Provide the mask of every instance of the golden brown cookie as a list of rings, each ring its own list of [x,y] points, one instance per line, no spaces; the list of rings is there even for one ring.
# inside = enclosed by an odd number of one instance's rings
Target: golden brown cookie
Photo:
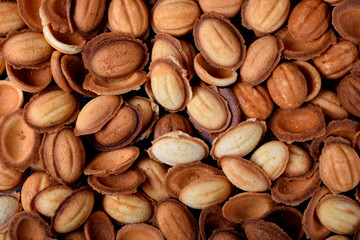
[[[229,20],[218,14],[214,13],[205,13],[195,22],[193,33],[196,47],[198,48],[205,59],[211,65],[218,68],[222,68],[234,71],[242,65],[244,61],[246,53],[246,47],[244,43],[244,40],[241,34]],[[222,49],[221,53],[218,49]],[[222,36],[228,36],[225,38]]]
[[[286,21],[288,17],[290,9],[290,0],[275,0],[277,1],[265,0],[260,1],[254,0],[245,0],[242,6],[241,13],[242,21],[242,25],[249,29],[253,30],[257,36],[264,35],[268,33],[272,33],[281,27]]]
[[[1,51],[2,55],[5,61],[17,68],[27,67],[36,68],[48,65],[53,49],[47,42],[42,34],[38,32],[34,32],[29,30],[24,30],[19,32],[17,31],[13,31],[7,35],[6,39],[0,43]]]
[[[259,38],[250,44],[248,48],[244,63],[240,70],[240,82],[244,83],[251,86],[259,84],[267,79],[278,64],[280,60],[283,48],[284,48],[282,41],[278,38],[272,35],[266,35],[266,36]]]
[[[4,1],[0,3],[0,14],[2,17],[0,21],[0,36],[6,36],[9,32],[13,30],[17,30],[22,28],[26,25],[25,24],[19,13],[19,11],[16,2],[8,1]]]
[[[153,240],[164,240],[164,239],[163,235],[159,229],[147,224],[141,223],[137,224],[128,224],[123,226],[116,234],[116,240],[129,240],[134,239]]]
[[[86,104],[81,110],[77,118],[75,127],[74,132],[77,136],[86,135],[94,133],[98,131],[112,118],[113,118],[120,108],[123,102],[122,97],[120,96],[100,96],[93,99]]]
[[[77,97],[73,94],[65,92],[59,89],[49,88],[33,96],[28,103],[24,106],[24,118],[27,124],[34,129],[40,132],[53,132],[57,130],[63,126],[71,123],[75,121],[79,111],[79,103]]]
[[[151,10],[150,19],[151,25],[155,33],[163,32],[175,36],[182,36],[187,34],[191,32],[193,26],[197,18],[200,16],[201,12],[197,2],[193,0],[158,0],[152,8]]]
[[[326,3],[321,0],[305,0],[297,4],[293,9],[290,14],[288,23],[288,27],[290,35],[294,38],[301,41],[311,41],[316,39],[320,37],[328,28],[330,21],[330,11],[329,7]]]
[[[112,0],[107,10],[107,18],[109,27],[112,32],[119,32],[131,34],[138,38],[145,39],[149,33],[149,9],[144,0],[133,0],[124,2],[119,0]]]

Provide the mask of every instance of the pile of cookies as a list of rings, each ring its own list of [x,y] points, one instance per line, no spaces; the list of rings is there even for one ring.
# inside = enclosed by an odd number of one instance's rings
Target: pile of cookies
[[[0,76],[0,98],[0,239],[117,239],[169,239],[234,239],[360,239],[360,62],[359,58],[360,28],[360,0],[121,0],[9,0],[0,2]]]

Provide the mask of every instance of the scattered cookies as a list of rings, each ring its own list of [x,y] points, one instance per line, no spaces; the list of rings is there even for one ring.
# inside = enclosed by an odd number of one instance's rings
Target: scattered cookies
[[[179,240],[245,240],[360,239],[360,46],[360,0],[63,0],[0,0],[0,240],[30,239]]]

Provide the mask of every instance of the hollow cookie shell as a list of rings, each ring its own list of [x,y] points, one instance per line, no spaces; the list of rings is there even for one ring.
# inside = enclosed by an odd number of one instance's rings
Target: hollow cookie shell
[[[292,63],[294,63],[302,73],[304,75],[307,85],[307,94],[305,100],[305,102],[309,101],[315,98],[319,93],[321,89],[322,85],[322,80],[320,74],[316,68],[314,66],[307,62],[301,61],[296,61]]]
[[[24,99],[23,92],[19,89],[14,84],[9,81],[1,80],[0,83],[0,118],[13,112],[22,106]]]
[[[211,85],[218,86],[226,86],[230,85],[236,81],[238,75],[236,71],[233,71],[215,67],[211,66],[204,58],[199,52],[194,59],[194,68],[196,73],[201,80]]]
[[[63,32],[61,33],[70,32],[70,28],[72,28],[69,18],[71,9],[71,1],[67,0],[59,2],[55,0],[50,0],[46,1],[42,1],[39,11],[39,13],[41,20],[41,24],[44,26],[50,25],[49,26],[56,31]]]
[[[68,32],[62,33],[54,30],[50,25],[47,25],[43,27],[42,31],[45,38],[48,43],[49,44],[54,48],[59,51],[66,54],[76,54],[82,51],[83,48],[86,43],[86,38],[75,32],[75,33]]]
[[[319,107],[311,105],[306,105],[299,108],[291,110],[282,109],[280,108],[276,110],[270,119],[268,123],[270,129],[280,141],[284,141],[288,143],[304,141],[311,140],[317,137],[322,136],[325,132],[325,121],[324,116]]]
[[[88,218],[84,225],[84,231],[86,239],[98,239],[111,240],[115,239],[115,232],[114,227],[111,221],[104,211],[94,211]]]
[[[53,51],[50,61],[50,68],[52,76],[55,82],[58,86],[60,88],[64,91],[69,93],[73,91],[73,90],[69,85],[62,71],[61,66],[61,59],[63,55],[63,53],[59,51],[55,50],[56,51]]]
[[[18,213],[11,219],[8,232],[9,232],[10,239],[30,239],[35,236],[37,237],[33,239],[45,239],[51,237],[52,235],[50,227],[37,213],[33,213],[25,211],[21,211],[23,212]]]
[[[199,226],[200,232],[202,239],[207,239],[212,235],[214,231],[224,229],[235,229],[237,225],[237,224],[230,221],[224,217],[222,211],[222,207],[218,204],[214,205],[212,205],[203,209],[202,210],[200,214],[199,221]]]
[[[154,160],[153,160],[148,157],[144,157],[136,161],[135,167],[143,171],[146,176],[145,180],[140,187],[145,193],[153,199],[158,202],[165,199],[170,198],[170,196],[167,191],[165,187],[165,176],[167,171],[167,167],[163,164]]]
[[[326,186],[322,186],[319,190],[315,191],[306,208],[303,214],[302,225],[307,238],[320,239],[321,239],[327,236],[330,232],[320,221],[316,213],[316,206],[320,199],[325,195],[330,193],[329,189],[326,188]]]
[[[98,154],[91,160],[87,163],[87,165],[84,170],[84,174],[86,175],[103,176],[101,177],[108,176],[114,174],[120,174],[125,171],[134,163],[138,156],[139,156],[140,152],[138,148],[134,146],[129,146],[116,150],[109,151],[105,152],[102,152]]]
[[[26,124],[23,118],[23,110],[19,109],[3,118],[0,124],[0,164],[5,167],[23,171],[28,168],[31,162],[35,161],[36,155],[38,151],[40,142],[40,134]]]
[[[251,193],[245,192],[233,196],[233,197],[229,198],[227,202],[223,205],[222,210],[224,217],[232,222],[237,223],[243,223],[249,220],[254,219],[259,219],[263,214],[272,209],[276,206],[276,203],[272,200],[270,195],[265,193]]]
[[[276,206],[276,207],[266,213],[260,218],[264,220],[264,221],[271,222],[275,223],[278,226],[287,234],[288,234],[291,239],[300,240],[302,237],[304,233],[301,222],[302,218],[302,216],[301,212],[296,209],[292,207],[286,206]]]
[[[18,88],[26,92],[36,93],[46,88],[50,83],[52,79],[51,71],[49,66],[47,66],[35,69],[29,68],[21,68],[19,69],[15,68],[7,62],[6,62],[5,66],[8,77],[11,82]]]
[[[135,96],[127,100],[127,103],[134,107],[140,107],[142,113],[143,119],[141,129],[139,136],[135,141],[139,141],[148,138],[152,132],[153,127],[155,123],[159,118],[159,106],[152,100],[151,99],[140,96]]]
[[[103,177],[95,176],[88,176],[88,184],[96,191],[102,194],[114,195],[123,194],[129,194],[137,192],[137,188],[145,181],[146,175],[141,171],[137,169],[129,169],[124,172],[120,174],[107,176]]]
[[[129,76],[124,78],[108,80],[104,80],[96,78],[90,74],[87,74],[84,80],[83,85],[83,89],[90,91],[99,95],[114,95],[123,94],[129,92],[133,90],[139,90],[140,88],[147,80],[145,71],[139,71]]]
[[[272,185],[271,190],[271,196],[273,200],[279,203],[282,203],[293,206],[296,206],[303,202],[307,199],[311,197],[315,191],[316,191],[320,188],[321,180],[319,174],[318,165],[313,167],[312,171],[308,174],[306,178],[300,178],[292,177],[294,178],[281,177],[276,180]]]
[[[97,97],[97,94],[83,88],[83,83],[88,73],[88,72],[84,67],[83,61],[80,57],[73,55],[63,55],[61,58],[60,63],[61,71],[68,85],[75,91],[83,95],[90,97]]]
[[[35,31],[41,32],[42,28],[41,19],[39,15],[39,9],[41,5],[41,0],[18,0],[17,3],[20,16],[29,28]]]
[[[330,28],[322,35],[318,38],[312,41],[300,41],[295,39],[290,35],[287,26],[277,31],[276,36],[280,38],[284,44],[283,57],[287,59],[295,59],[303,61],[306,61],[313,58],[318,56],[331,46],[337,42],[336,36],[333,30]]]
[[[319,137],[314,139],[310,145],[310,153],[313,158],[317,160],[319,159],[323,145],[322,144],[325,139],[332,136],[335,137],[340,137],[349,141],[352,142],[356,139],[356,133],[360,131],[360,123],[356,121],[348,119],[345,119],[341,120],[334,120],[327,124],[325,134]]]
[[[229,126],[234,126],[238,125],[241,121],[242,119],[242,115],[240,107],[240,105],[237,98],[232,90],[228,88],[217,88],[217,89],[221,96],[225,99],[228,104],[231,115],[231,120]]]
[[[333,9],[332,16],[332,23],[335,29],[340,35],[346,39],[351,41],[356,44],[359,44],[360,40],[360,28],[359,30],[360,23],[359,18],[360,20],[360,6],[359,2],[355,0],[345,1],[343,2]]]

